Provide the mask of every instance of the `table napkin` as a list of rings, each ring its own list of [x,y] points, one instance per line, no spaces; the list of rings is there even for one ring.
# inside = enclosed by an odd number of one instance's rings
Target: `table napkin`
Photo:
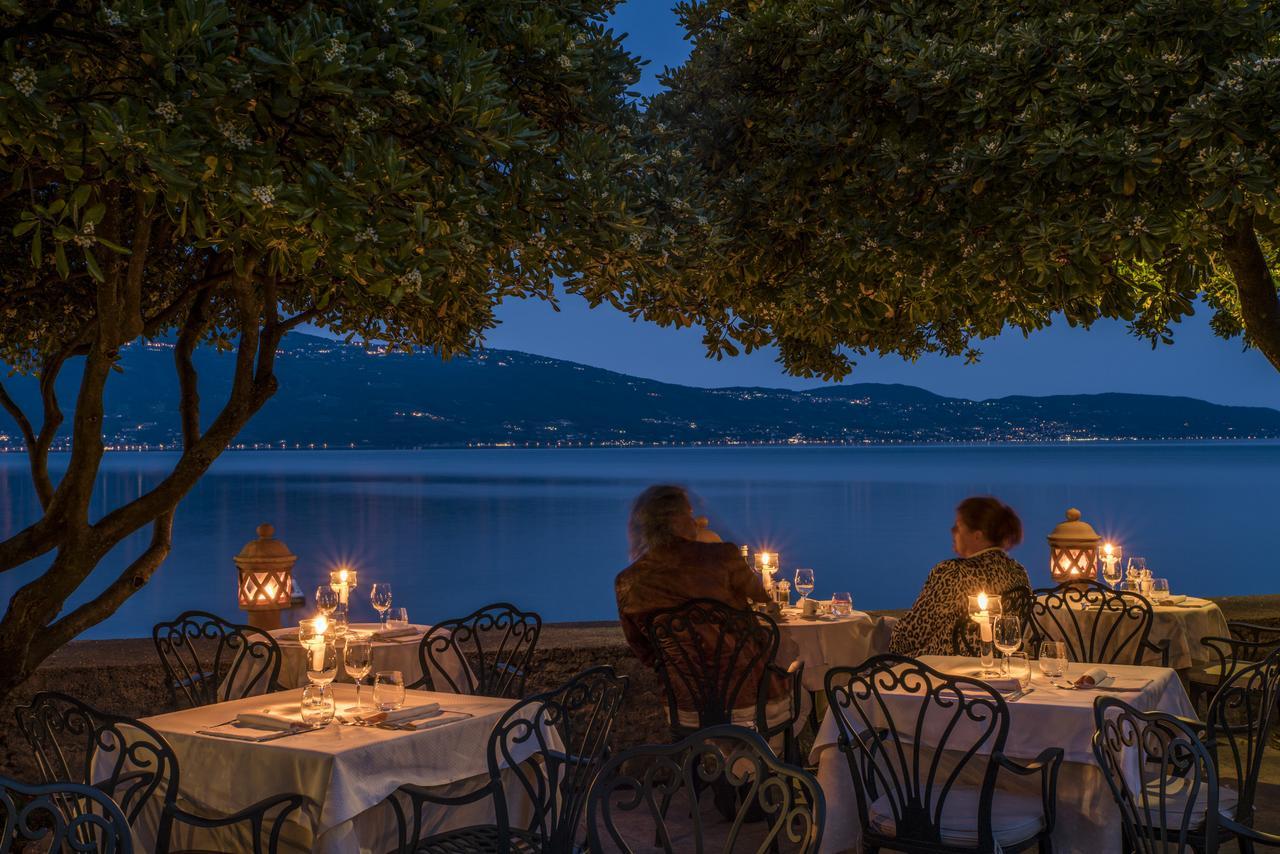
[[[411,625],[395,628],[382,629],[372,633],[372,639],[380,641],[421,634],[421,630]]]
[[[281,707],[277,706],[255,712],[241,712],[236,717],[236,722],[238,726],[262,730],[285,730],[302,726],[300,712],[296,710],[289,711],[287,707]]]
[[[442,712],[438,710],[434,713],[427,716],[401,721],[398,726],[416,731],[428,729],[455,721],[462,720],[472,717],[470,713],[449,711]]]
[[[1020,683],[1018,679],[1011,677],[982,677],[981,680],[1000,693],[1008,693],[1016,691],[1020,689]]]
[[[1074,686],[1079,689],[1106,689],[1118,691],[1140,691],[1150,684],[1150,679],[1139,677],[1129,677],[1111,676],[1103,667],[1093,667],[1086,671],[1073,682]]]

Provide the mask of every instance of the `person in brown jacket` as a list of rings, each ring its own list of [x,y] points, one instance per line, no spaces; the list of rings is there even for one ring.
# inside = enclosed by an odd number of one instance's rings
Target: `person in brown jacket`
[[[629,524],[629,538],[632,563],[614,579],[620,620],[627,643],[642,663],[653,668],[656,659],[645,632],[646,623],[654,613],[701,597],[715,600],[737,609],[748,609],[752,604],[770,601],[759,576],[745,564],[738,547],[732,543],[703,541],[708,535],[700,531],[687,490],[679,486],[661,485],[648,488],[633,503]],[[785,700],[786,681],[774,676],[769,687],[770,699]],[[784,636],[777,660],[783,666],[792,661],[795,648]],[[746,707],[755,698],[739,697],[739,705]],[[758,684],[758,677],[746,680],[745,685]]]

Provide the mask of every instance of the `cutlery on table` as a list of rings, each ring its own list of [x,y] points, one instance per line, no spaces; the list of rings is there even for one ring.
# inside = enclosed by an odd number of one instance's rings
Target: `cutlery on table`
[[[324,727],[307,726],[267,733],[259,736],[226,732],[220,732],[213,730],[196,730],[197,733],[213,737],[255,743],[260,743],[274,740],[320,729]],[[225,726],[236,721],[229,721],[217,726]]]

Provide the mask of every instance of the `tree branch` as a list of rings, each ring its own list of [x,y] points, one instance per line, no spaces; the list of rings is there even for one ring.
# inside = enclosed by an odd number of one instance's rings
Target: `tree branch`
[[[1,381],[0,384],[0,404],[13,418],[22,434],[28,450],[35,445],[35,435],[31,423],[23,411],[8,393]]]
[[[136,222],[128,265],[125,275],[124,299],[121,336],[121,343],[133,340],[141,333],[144,327],[144,321],[141,305],[141,297],[143,278],[149,250],[154,217],[147,214],[145,201],[140,193],[135,198],[135,210]]]
[[[176,344],[174,359],[179,382],[180,397],[179,404],[184,450],[191,449],[200,438],[200,403],[197,373],[193,363],[192,354],[206,325],[207,291],[196,294]]]
[[[1253,214],[1243,215],[1235,230],[1224,235],[1223,249],[1234,278],[1240,302],[1242,319],[1250,343],[1258,348],[1275,367],[1280,371],[1280,297],[1253,227]]]

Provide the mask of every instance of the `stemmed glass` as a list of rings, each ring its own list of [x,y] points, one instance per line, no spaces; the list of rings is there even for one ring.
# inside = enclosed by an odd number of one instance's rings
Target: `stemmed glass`
[[[802,595],[802,599],[807,599],[809,594],[813,592],[815,586],[814,581],[814,570],[807,568],[797,568],[795,575],[795,589]]]
[[[994,618],[994,644],[1004,657],[1003,669],[1008,670],[1008,656],[1019,650],[1023,642],[1022,620],[1016,615],[1006,614]]]
[[[392,591],[390,583],[374,583],[371,588],[370,595],[372,605],[379,613],[381,622],[385,628],[388,617],[388,613],[392,604]]]
[[[1114,590],[1124,577],[1123,570],[1118,560],[1109,560],[1104,563],[1103,572],[1104,579]]]
[[[369,635],[361,633],[349,635],[347,639],[344,658],[344,668],[347,675],[352,678],[356,686],[356,709],[362,709],[361,694],[362,680],[370,673],[372,665],[372,643]]]
[[[1130,590],[1139,590],[1138,583],[1143,573],[1146,569],[1146,561],[1144,557],[1131,557],[1128,562],[1126,577],[1131,586]]]
[[[338,592],[332,588],[329,584],[322,584],[317,587],[315,595],[316,606],[327,618],[331,618],[340,603]]]

